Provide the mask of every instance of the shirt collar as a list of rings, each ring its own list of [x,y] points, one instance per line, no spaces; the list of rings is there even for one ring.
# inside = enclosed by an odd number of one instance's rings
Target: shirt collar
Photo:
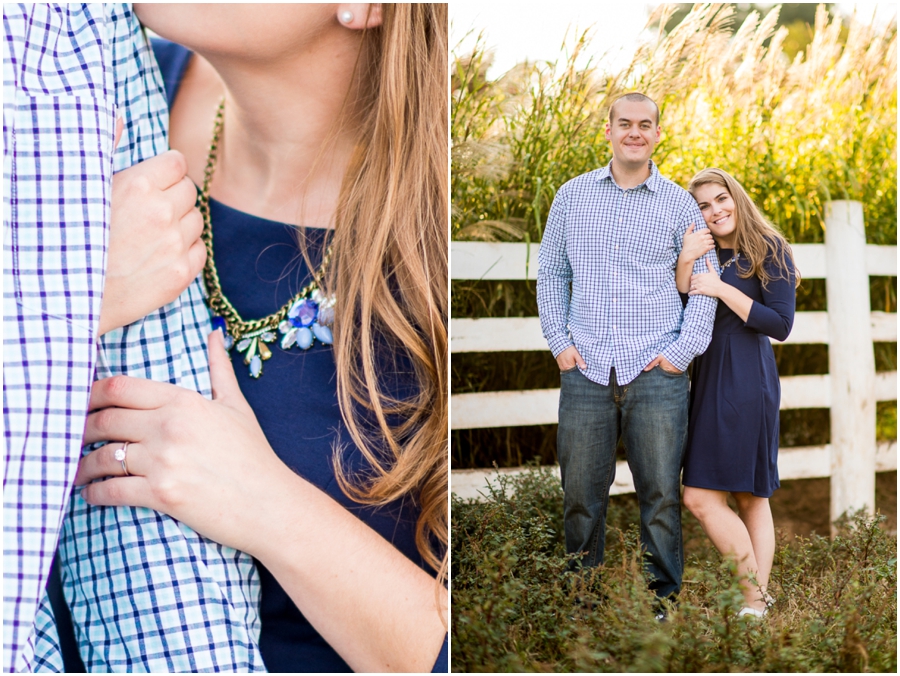
[[[650,171],[650,176],[641,184],[630,189],[635,189],[641,185],[645,186],[652,192],[656,192],[658,182],[660,175],[655,163],[651,160],[648,160]],[[614,183],[611,170],[613,159],[608,164],[600,169],[596,179],[599,182],[607,178]]]

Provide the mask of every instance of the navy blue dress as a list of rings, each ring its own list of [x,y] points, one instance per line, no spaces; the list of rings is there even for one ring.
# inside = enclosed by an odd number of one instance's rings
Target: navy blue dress
[[[412,497],[378,508],[364,507],[350,500],[339,487],[331,464],[335,446],[339,441],[346,447],[350,441],[337,403],[335,362],[332,348],[317,341],[309,350],[282,350],[277,341],[271,345],[273,356],[265,362],[261,378],[253,379],[239,354],[233,353],[233,366],[240,388],[255,413],[267,440],[283,462],[348,509],[423,569],[434,574],[418,553],[415,543],[415,526],[420,510]],[[255,319],[274,313],[313,278],[298,248],[298,230],[292,226],[248,215],[210,198],[215,260],[223,292],[244,319]],[[272,575],[258,562],[262,585],[260,649],[269,672],[350,672],[350,668],[309,623]],[[173,43],[153,40],[153,46],[163,74],[170,106],[192,53]],[[382,386],[395,396],[405,396],[415,385],[413,370],[403,355],[383,354]],[[314,263],[321,258],[325,231],[311,228],[304,231],[307,251]],[[355,446],[345,448],[344,459],[349,470],[365,468],[365,459]],[[447,644],[446,639],[433,671],[448,672]],[[272,516],[289,520],[290,514]],[[335,557],[345,556],[339,549]]]
[[[783,342],[791,331],[795,309],[795,289],[793,268],[787,281],[770,257],[763,265],[772,279],[764,290],[758,277],[743,279],[737,275],[740,260],[724,270],[720,279],[738,289],[754,301],[746,324],[721,300],[718,304],[711,342],[705,353],[694,360],[692,370],[688,439],[682,479],[685,486],[732,492],[747,492],[759,497],[769,497],[779,486],[777,459],[779,433],[780,382],[769,336]],[[733,250],[723,249],[718,252],[722,264],[733,256]]]

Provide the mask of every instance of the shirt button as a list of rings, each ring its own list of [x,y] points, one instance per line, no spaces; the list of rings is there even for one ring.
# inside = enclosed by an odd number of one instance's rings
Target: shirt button
[[[617,301],[618,300],[614,298],[613,301],[613,303],[616,303]]]
[[[617,327],[615,326],[617,325],[613,325],[612,328],[615,331]]]

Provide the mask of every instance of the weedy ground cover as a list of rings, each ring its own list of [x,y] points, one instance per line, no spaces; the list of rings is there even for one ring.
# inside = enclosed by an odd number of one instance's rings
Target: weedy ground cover
[[[735,617],[742,603],[733,565],[721,559],[690,514],[683,515],[686,555],[684,587],[677,608],[672,609],[666,622],[658,623],[653,614],[653,598],[646,588],[638,542],[638,513],[633,499],[613,499],[608,516],[606,562],[601,570],[568,574],[562,528],[562,491],[557,478],[547,469],[534,468],[515,478],[503,477],[483,502],[452,501],[452,671],[457,672],[545,671],[550,672],[897,672],[897,619],[896,534],[889,534],[874,520],[859,514],[843,519],[835,539],[816,536],[779,541],[769,588],[777,603],[763,622]]]

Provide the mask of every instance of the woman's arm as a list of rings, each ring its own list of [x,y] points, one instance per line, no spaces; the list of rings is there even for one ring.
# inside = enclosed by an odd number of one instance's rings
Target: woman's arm
[[[277,513],[293,515],[288,519],[261,519],[257,542],[251,552],[272,573],[313,626],[355,671],[376,672],[430,672],[441,648],[446,629],[442,619],[446,616],[447,590],[370,528],[321,491],[288,470],[282,477]]]
[[[786,278],[783,273],[770,257],[764,264],[771,280],[767,287],[762,288],[762,302],[756,302],[734,287],[721,281],[718,275],[708,262],[709,273],[692,276],[690,295],[702,294],[716,297],[723,302],[745,322],[746,326],[780,341],[785,340],[791,331],[795,308],[795,274],[792,268]]]
[[[795,271],[791,268],[787,275],[775,264],[774,259],[770,258],[764,264],[771,281],[761,289],[763,299],[761,303],[754,303],[749,315],[745,320],[747,326],[757,331],[780,341],[786,340],[792,328],[794,318],[796,297]],[[789,257],[787,261],[790,266]]]
[[[311,623],[355,671],[430,671],[440,650],[446,629],[447,591],[388,542],[320,490],[291,471],[273,452],[241,392],[217,330],[210,337],[210,364],[214,401],[169,384],[123,377],[104,379],[94,384],[84,443],[110,439],[128,440],[127,459],[128,477],[113,454],[123,444],[109,443],[81,459],[76,486],[101,477],[118,477],[84,486],[83,497],[92,504],[145,506],[173,516],[207,537],[254,555],[269,569]]]
[[[709,273],[692,275],[691,279],[689,295],[704,295],[717,298],[724,303],[746,323],[754,302],[740,290],[722,281],[719,275],[714,269],[708,259],[706,262]]]

